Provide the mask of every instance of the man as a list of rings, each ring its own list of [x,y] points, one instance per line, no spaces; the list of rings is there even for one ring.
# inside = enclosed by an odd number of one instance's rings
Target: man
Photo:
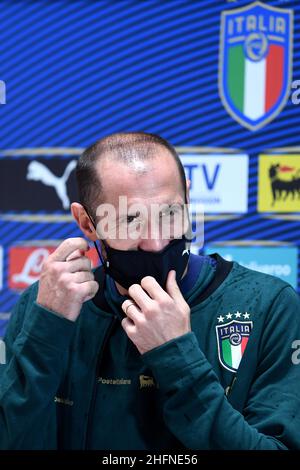
[[[19,449],[270,449],[300,448],[300,368],[292,362],[293,341],[300,338],[300,303],[297,295],[290,286],[279,279],[252,271],[217,257],[189,256],[187,219],[184,215],[188,194],[183,168],[173,147],[158,136],[144,133],[122,133],[108,136],[86,150],[79,161],[77,171],[80,203],[72,203],[72,213],[83,234],[100,248],[103,265],[93,273],[86,253],[89,244],[82,238],[66,239],[44,264],[39,282],[24,293],[14,311],[6,334],[7,364],[2,369],[0,392],[0,448]]]

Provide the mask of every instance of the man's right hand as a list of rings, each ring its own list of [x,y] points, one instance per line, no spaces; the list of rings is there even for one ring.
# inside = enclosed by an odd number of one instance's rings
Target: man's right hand
[[[89,248],[87,241],[80,237],[65,239],[58,247],[47,259],[43,264],[39,283],[39,287],[37,299],[38,304],[72,321],[76,320],[80,312],[83,303],[88,300],[94,297],[99,287],[98,283],[94,280],[94,276],[91,270],[91,261],[85,255]]]

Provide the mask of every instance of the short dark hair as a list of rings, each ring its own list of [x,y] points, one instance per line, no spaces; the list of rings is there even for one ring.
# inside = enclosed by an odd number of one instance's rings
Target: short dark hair
[[[174,159],[177,166],[182,184],[184,195],[186,201],[186,180],[184,168],[178,155],[174,147],[162,137],[151,133],[139,132],[124,132],[109,135],[99,140],[84,151],[77,162],[76,175],[80,202],[91,215],[95,215],[96,206],[99,204],[103,196],[102,191],[103,190],[101,182],[95,169],[95,165],[104,155],[113,154],[116,159],[128,164],[137,157],[133,155],[133,151],[138,152],[138,159],[145,160],[153,158],[155,155],[151,149],[151,145],[155,144],[163,147],[168,150]]]

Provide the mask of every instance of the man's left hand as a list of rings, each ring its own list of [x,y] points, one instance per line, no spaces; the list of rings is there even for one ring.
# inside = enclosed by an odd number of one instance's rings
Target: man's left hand
[[[190,309],[182,295],[176,281],[176,274],[173,269],[168,275],[165,292],[153,277],[147,276],[142,279],[141,284],[134,284],[129,288],[128,293],[132,300],[127,300],[122,304],[122,308],[127,317],[122,320],[122,326],[128,336],[133,342],[141,354],[145,353],[150,350],[191,331],[190,318]]]

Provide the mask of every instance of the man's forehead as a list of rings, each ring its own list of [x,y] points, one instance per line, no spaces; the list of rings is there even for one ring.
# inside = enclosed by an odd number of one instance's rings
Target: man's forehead
[[[150,169],[153,164],[152,159],[144,160],[137,156],[127,161],[125,160],[119,159],[112,153],[107,153],[101,157],[101,159],[96,165],[97,170],[100,175],[105,174],[106,177],[110,175],[113,178],[117,180],[124,174],[128,174],[135,173],[140,174],[144,173]],[[115,172],[116,168],[123,172],[121,174]]]
[[[155,144],[151,144],[147,143],[147,144],[131,146],[118,147],[118,149],[108,150],[102,153],[100,165],[102,163],[108,166],[117,163],[126,165],[130,167],[132,163],[133,164],[140,162],[147,164],[149,161],[149,163],[157,158],[168,161],[172,160],[174,161],[173,155],[171,154],[169,150],[161,145]]]
[[[100,179],[103,193],[120,191],[124,195],[128,192],[139,192],[143,191],[142,184],[145,190],[158,189],[165,186],[173,186],[180,190],[181,182],[178,168],[174,158],[170,155],[168,151],[164,149],[151,158],[145,159],[133,158],[125,162],[107,154],[98,163],[96,167],[97,172]]]

